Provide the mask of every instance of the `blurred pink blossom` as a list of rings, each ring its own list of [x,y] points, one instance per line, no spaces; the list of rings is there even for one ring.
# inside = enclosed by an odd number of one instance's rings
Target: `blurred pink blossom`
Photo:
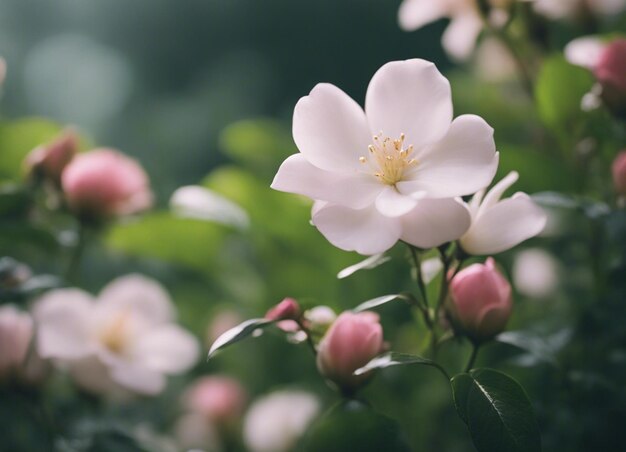
[[[242,414],[246,401],[247,397],[244,389],[238,381],[232,378],[221,376],[208,376],[196,380],[187,390],[183,396],[183,404],[186,410],[190,412],[203,415],[207,421],[218,425],[232,422],[237,420]]]

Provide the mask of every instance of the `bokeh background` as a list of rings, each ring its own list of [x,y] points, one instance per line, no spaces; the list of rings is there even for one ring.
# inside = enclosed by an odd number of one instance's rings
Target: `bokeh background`
[[[183,324],[192,329],[208,348],[211,338],[206,329],[221,312],[231,311],[243,318],[258,317],[284,297],[293,296],[307,306],[322,304],[345,310],[373,297],[412,288],[403,248],[392,250],[393,260],[371,273],[361,272],[343,281],[336,278],[337,271],[360,260],[358,256],[334,249],[308,224],[310,205],[298,197],[272,192],[268,187],[282,158],[296,151],[289,135],[293,105],[318,82],[332,82],[362,103],[370,77],[386,61],[418,57],[433,61],[451,79],[456,113],[478,113],[494,126],[502,161],[498,177],[515,168],[522,175],[516,189],[530,192],[561,191],[606,196],[606,189],[593,188],[592,180],[601,180],[616,149],[609,150],[590,171],[574,152],[584,137],[547,132],[532,102],[514,77],[486,81],[474,62],[459,67],[446,58],[439,41],[446,24],[443,20],[412,33],[401,32],[397,24],[398,1],[380,0],[185,0],[1,0],[0,5],[0,53],[9,64],[0,111],[6,119],[38,115],[76,126],[88,142],[116,148],[140,160],[148,171],[157,200],[157,211],[138,221],[109,228],[103,241],[89,245],[80,274],[81,286],[95,292],[114,277],[133,271],[145,273],[161,281],[173,295]],[[533,355],[499,343],[486,349],[482,359],[519,377],[538,411],[546,451],[620,450],[626,408],[623,385],[626,372],[623,328],[617,324],[625,309],[614,304],[624,297],[623,260],[617,247],[607,251],[617,265],[599,270],[592,265],[606,233],[621,240],[625,231],[623,214],[606,228],[595,221],[593,212],[559,212],[549,232],[498,259],[510,276],[518,251],[540,245],[550,253],[553,273],[559,280],[548,292],[533,295],[518,293],[511,329],[525,328],[542,339]],[[409,368],[386,371],[365,391],[373,406],[402,424],[416,450],[472,451],[467,433],[449,401],[449,388],[434,371]],[[234,346],[209,363],[201,362],[194,371],[195,376],[221,371],[241,380],[253,396],[277,387],[303,387],[318,393],[329,407],[336,396],[321,380],[306,349],[285,342],[280,332],[268,332],[263,338]],[[239,204],[250,218],[248,228],[235,228],[216,223],[173,218],[166,213],[169,196],[178,186],[201,183]],[[162,399],[144,401],[130,409],[110,406],[109,418],[127,417],[131,423],[152,422],[160,433],[168,432],[177,415],[171,408],[188,378],[180,377]],[[397,350],[419,352],[427,339],[405,305],[389,305],[381,310],[387,337]],[[39,246],[19,246],[7,240],[2,251],[28,263],[39,273],[59,273],[60,263]],[[548,31],[538,27],[539,39],[550,52],[558,52],[571,38],[603,28],[598,24],[554,24]],[[445,351],[443,361],[457,368],[468,352],[468,344],[452,343]],[[592,85],[591,77],[576,72],[576,80],[565,79],[560,82],[581,95]],[[625,29],[624,18],[612,18],[607,28]],[[601,137],[603,116],[593,116],[594,129]],[[606,275],[600,284],[594,277],[596,269]]]

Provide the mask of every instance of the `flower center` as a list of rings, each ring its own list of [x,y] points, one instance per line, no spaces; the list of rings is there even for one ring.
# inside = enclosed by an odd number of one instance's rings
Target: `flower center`
[[[130,314],[127,312],[123,312],[115,316],[115,317],[103,330],[100,336],[100,339],[103,345],[111,351],[115,353],[120,354],[124,349],[127,343],[128,335],[128,326],[130,318]]]
[[[373,137],[373,144],[368,146],[368,152],[367,156],[360,156],[359,161],[364,165],[368,164],[374,176],[387,185],[394,185],[401,180],[406,169],[416,166],[418,162],[413,156],[413,145],[404,146],[405,135],[402,133],[399,139],[392,140],[391,138],[383,136],[382,132]]]

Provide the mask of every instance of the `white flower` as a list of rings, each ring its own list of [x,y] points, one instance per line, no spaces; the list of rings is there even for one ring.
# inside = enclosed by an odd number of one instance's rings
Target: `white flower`
[[[316,397],[304,391],[288,390],[274,392],[256,400],[246,415],[244,422],[244,429],[243,434],[246,445],[251,452],[286,452],[292,450],[298,440],[304,433],[319,411],[320,405]]]
[[[554,19],[559,19],[570,18],[581,12],[584,13],[585,9],[599,15],[606,15],[617,14],[624,10],[626,6],[626,0],[534,0],[534,7],[537,12],[544,15],[549,18]]]
[[[483,22],[478,11],[474,0],[404,0],[400,7],[398,17],[401,28],[408,31],[416,30],[429,23],[445,17],[451,20],[442,38],[442,44],[447,53],[456,59],[461,60],[467,59],[473,51],[476,41],[483,27]]]
[[[295,106],[292,134],[300,152],[287,158],[281,166],[272,184],[273,189],[304,195],[318,201],[314,207],[312,222],[332,244],[344,250],[353,250],[366,255],[384,252],[400,239],[423,248],[436,246],[459,237],[469,227],[469,217],[465,208],[452,198],[473,193],[489,184],[495,173],[498,162],[492,129],[482,118],[472,115],[463,115],[452,121],[452,104],[449,84],[432,63],[418,59],[387,63],[377,71],[368,87],[364,111],[340,89],[330,84],[319,84]]]
[[[567,44],[564,50],[564,54],[568,62],[591,70],[595,69],[599,61],[601,56],[608,44],[609,43],[598,36],[587,36],[579,38],[573,40]]]
[[[537,298],[545,298],[552,294],[558,285],[559,279],[559,274],[558,263],[552,255],[545,251],[539,248],[532,248],[520,252],[516,254],[513,266],[512,275],[515,287],[521,293],[527,296]]]
[[[120,388],[143,394],[157,394],[163,390],[166,382],[165,375],[180,373],[186,370],[196,362],[199,351],[198,344],[191,334],[174,324],[174,309],[167,293],[157,282],[138,275],[130,275],[114,280],[102,290],[97,299],[78,289],[61,289],[48,292],[35,304],[34,315],[38,327],[37,346],[42,357],[52,358],[69,369],[70,374],[80,386],[97,393],[112,393]]]
[[[511,172],[486,193],[482,190],[474,195],[468,204],[471,214],[472,221],[469,229],[460,239],[461,246],[466,253],[477,255],[485,255],[498,253],[509,249],[527,239],[539,234],[543,229],[547,220],[545,212],[524,193],[519,192],[514,194],[511,198],[500,200],[503,194],[518,178],[518,172]]]

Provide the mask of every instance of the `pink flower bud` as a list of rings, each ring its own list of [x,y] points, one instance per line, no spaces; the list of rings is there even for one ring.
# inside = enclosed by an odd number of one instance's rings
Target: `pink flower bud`
[[[56,139],[49,144],[45,145],[39,146],[31,151],[26,158],[25,163],[26,169],[29,174],[35,177],[49,180],[59,186],[62,172],[76,154],[78,149],[78,141],[75,133],[71,130],[66,130],[59,135]]]
[[[0,377],[2,378],[17,374],[25,361],[33,334],[33,322],[31,317],[26,313],[22,313],[12,306],[5,306],[0,308]]]
[[[366,374],[357,376],[353,373],[382,352],[384,347],[382,326],[380,325],[378,315],[372,312],[355,313],[351,312],[343,312],[329,329],[319,344],[317,360],[317,365],[321,374],[334,382],[345,392],[351,392],[367,381],[371,375]]]
[[[472,340],[479,341],[488,339],[503,331],[512,311],[512,302],[511,287],[509,283],[497,269],[493,258],[488,258],[485,264],[474,264],[460,271],[450,282],[451,313],[454,321]]]
[[[272,320],[297,320],[300,316],[301,311],[299,305],[296,300],[290,298],[286,298],[278,304],[272,308],[266,313],[265,318]]]
[[[626,196],[626,150],[622,150],[617,156],[614,160],[612,164],[612,173],[614,185],[616,191],[619,195]]]
[[[100,219],[131,214],[148,208],[152,202],[152,195],[150,190],[148,177],[142,167],[134,160],[114,150],[108,149],[99,149],[80,155],[73,159],[63,172],[62,177],[62,187],[70,208],[79,216],[89,219]]]
[[[613,41],[605,47],[599,57],[594,69],[594,75],[602,87],[602,96],[606,104],[614,111],[620,114],[626,112],[626,38],[621,38]]]
[[[183,395],[183,403],[185,408],[192,413],[199,414],[206,418],[209,421],[218,424],[228,423],[234,421],[240,417],[243,411],[246,401],[246,395],[245,391],[237,381],[229,377],[215,376],[199,378]]]

